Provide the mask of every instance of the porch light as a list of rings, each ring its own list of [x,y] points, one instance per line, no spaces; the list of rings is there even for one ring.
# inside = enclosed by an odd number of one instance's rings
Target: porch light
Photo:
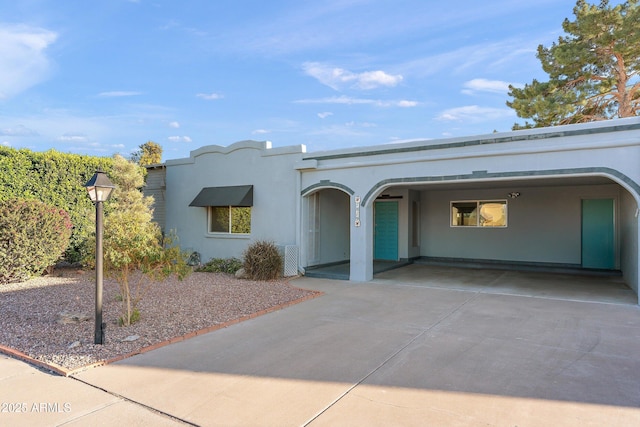
[[[113,190],[115,186],[109,179],[107,175],[103,172],[98,170],[93,176],[85,185],[91,200],[93,203],[107,201],[110,197]]]

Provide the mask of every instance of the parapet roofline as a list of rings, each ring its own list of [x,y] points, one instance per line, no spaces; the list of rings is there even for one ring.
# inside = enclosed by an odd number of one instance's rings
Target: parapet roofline
[[[392,143],[373,146],[334,150],[313,153],[303,156],[303,160],[329,160],[372,156],[397,153],[417,152],[431,150],[458,148],[482,145],[497,144],[520,141],[531,141],[564,137],[601,134],[607,133],[640,130],[640,116],[631,118],[618,119],[568,125],[514,131],[472,136],[442,139],[431,139],[413,140],[408,142]]]

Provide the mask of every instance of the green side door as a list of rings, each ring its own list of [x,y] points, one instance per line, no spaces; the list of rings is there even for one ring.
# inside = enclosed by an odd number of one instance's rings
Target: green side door
[[[374,234],[374,259],[383,260],[398,260],[398,202],[374,202],[374,219],[375,223]]]
[[[582,267],[586,268],[603,269],[615,269],[615,220],[614,199],[586,199],[582,201]]]

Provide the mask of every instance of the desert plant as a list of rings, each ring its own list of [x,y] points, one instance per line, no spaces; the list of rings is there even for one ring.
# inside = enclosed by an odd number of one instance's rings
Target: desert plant
[[[243,267],[243,261],[237,258],[233,257],[231,258],[214,258],[209,261],[199,268],[197,271],[202,272],[218,272],[222,273],[235,274],[239,269]]]
[[[35,200],[12,199],[0,202],[0,284],[25,280],[34,275],[41,274],[46,268],[51,266],[61,257],[68,246],[72,228],[68,213],[63,210]]]
[[[244,267],[247,277],[253,280],[272,280],[281,276],[283,265],[283,260],[276,246],[273,242],[265,241],[257,241],[249,246],[244,253]]]
[[[113,198],[105,208],[104,239],[104,268],[107,275],[116,279],[120,287],[120,294],[122,298],[122,315],[118,322],[126,327],[139,319],[140,315],[137,306],[153,281],[162,279],[174,273],[181,279],[190,272],[191,268],[186,263],[186,256],[175,243],[177,238],[172,234],[162,236],[160,228],[152,219],[152,208],[153,198],[143,196],[139,189],[144,183],[144,176],[142,168],[117,154],[114,158],[112,179],[116,185]],[[85,262],[91,265],[96,255],[89,253]],[[136,282],[130,283],[133,277],[137,277]],[[131,274],[138,271],[143,274],[137,275]]]

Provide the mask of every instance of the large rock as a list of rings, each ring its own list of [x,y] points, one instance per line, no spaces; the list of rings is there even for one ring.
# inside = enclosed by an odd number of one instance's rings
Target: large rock
[[[88,321],[92,318],[83,314],[68,312],[65,311],[58,314],[57,319],[57,323],[64,324],[71,324],[78,323]]]
[[[235,276],[236,278],[241,279],[247,279],[248,277],[244,268],[240,268],[240,269],[236,271]]]

